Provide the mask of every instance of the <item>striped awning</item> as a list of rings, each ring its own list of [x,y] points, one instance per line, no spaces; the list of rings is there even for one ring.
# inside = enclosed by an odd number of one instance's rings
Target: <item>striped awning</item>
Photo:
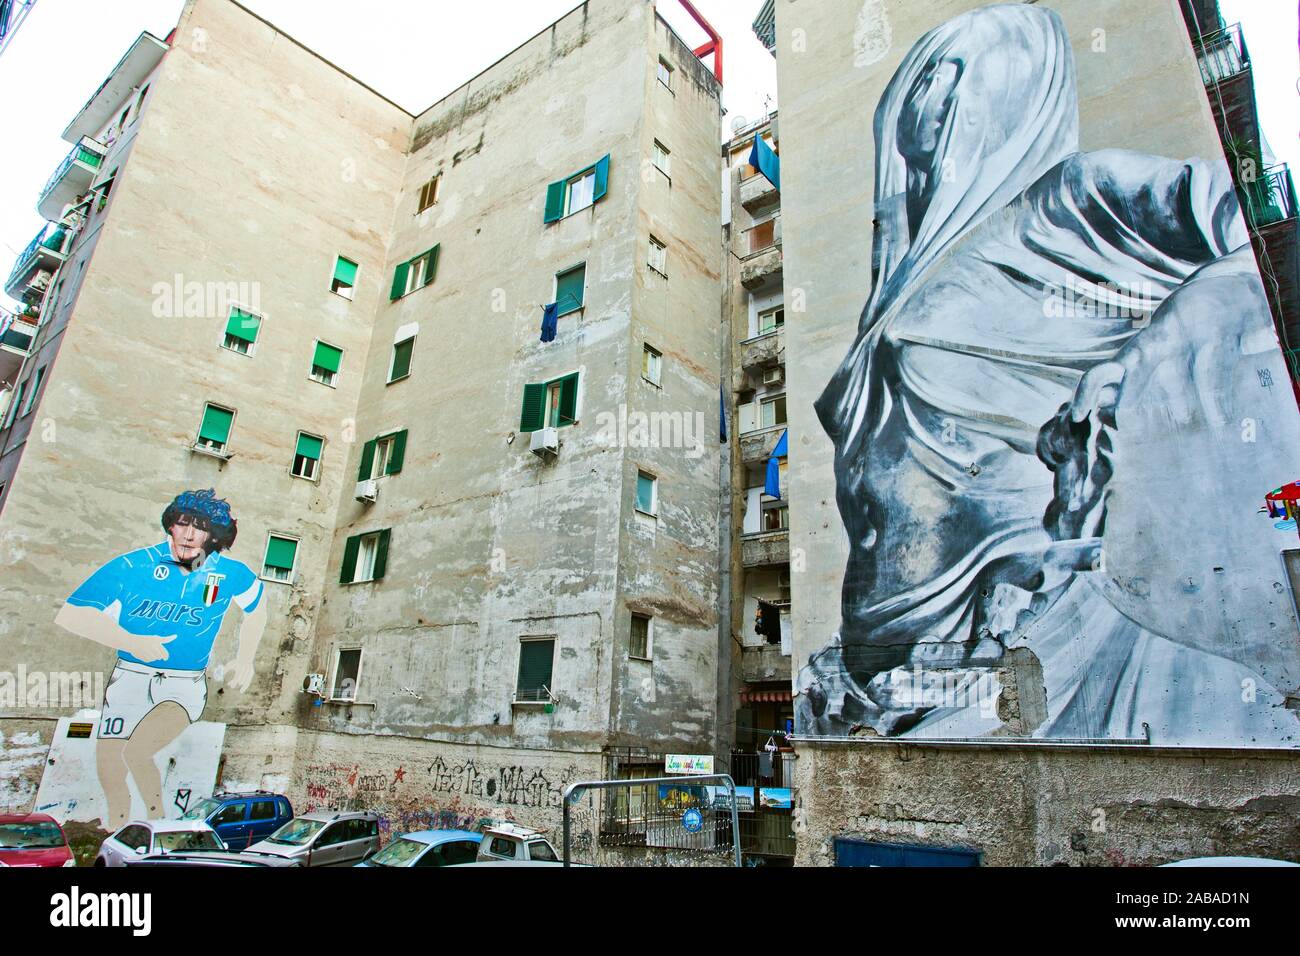
[[[742,703],[785,703],[792,702],[792,692],[788,689],[746,689],[741,692],[740,697]]]

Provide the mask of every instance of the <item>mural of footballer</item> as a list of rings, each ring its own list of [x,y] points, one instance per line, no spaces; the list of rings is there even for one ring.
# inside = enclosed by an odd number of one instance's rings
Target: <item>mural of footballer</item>
[[[168,538],[160,544],[121,555],[97,570],[68,598],[54,622],[74,634],[118,651],[118,659],[108,682],[97,732],[97,769],[109,812],[104,824],[111,831],[129,820],[131,799],[127,776],[133,777],[151,818],[163,815],[162,783],[154,758],[202,715],[207,699],[206,667],[216,638],[232,602],[243,612],[235,661],[226,668],[226,681],[241,693],[251,684],[256,651],[266,625],[262,583],[253,569],[223,553],[233,545],[238,531],[228,503],[211,490],[183,492],[164,510],[161,522]]]

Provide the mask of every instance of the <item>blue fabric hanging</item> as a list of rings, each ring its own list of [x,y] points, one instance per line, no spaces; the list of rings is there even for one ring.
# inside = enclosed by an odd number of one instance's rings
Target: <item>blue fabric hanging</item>
[[[727,415],[724,392],[720,385],[719,394],[720,426],[720,443],[727,443],[728,439],[727,426]]]
[[[748,163],[766,177],[779,192],[780,188],[780,161],[778,156],[761,136],[756,136]]]
[[[540,341],[547,344],[557,338],[558,328],[558,303],[552,303],[545,306],[541,329]]]
[[[765,487],[764,493],[772,498],[781,499],[779,458],[788,457],[788,430],[783,433],[767,463]]]

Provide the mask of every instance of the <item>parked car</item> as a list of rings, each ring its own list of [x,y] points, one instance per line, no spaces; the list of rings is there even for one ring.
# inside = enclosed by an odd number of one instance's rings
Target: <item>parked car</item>
[[[215,832],[206,822],[194,820],[153,820],[130,822],[103,841],[96,858],[94,866],[118,867],[126,865],[127,861],[154,854],[205,852],[223,852],[227,849]]]
[[[247,854],[277,856],[293,860],[300,865],[309,867],[354,865],[374,855],[379,849],[378,817],[375,813],[322,811],[304,814],[287,823],[268,838],[242,851]]]
[[[201,801],[182,815],[182,819],[204,821],[212,827],[228,848],[234,851],[241,851],[270,836],[295,817],[288,798],[280,795],[259,791],[254,793],[232,794],[226,793],[214,795]]]
[[[562,859],[541,831],[513,824],[502,824],[484,829],[476,864],[505,862],[535,864],[542,863],[562,865]]]
[[[475,862],[483,834],[460,830],[433,830],[415,832],[399,836],[391,840],[385,848],[368,860],[356,865],[363,867],[438,867],[459,865]]]
[[[1293,862],[1267,858],[1241,857],[1203,857],[1186,859],[1161,865],[1163,867],[1241,867],[1245,868],[1266,867],[1295,867],[1300,865]]]
[[[218,868],[271,868],[298,867],[298,863],[290,859],[274,856],[256,856],[240,853],[214,851],[195,853],[171,853],[145,856],[126,860],[126,867],[179,867],[190,868],[195,867]]]
[[[54,818],[45,814],[26,814],[22,815],[0,815],[0,865],[11,867],[40,867],[47,868],[76,866],[75,859],[61,828]]]

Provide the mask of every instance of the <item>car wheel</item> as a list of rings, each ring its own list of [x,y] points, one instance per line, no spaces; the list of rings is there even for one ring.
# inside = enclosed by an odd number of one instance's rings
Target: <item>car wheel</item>
[[[106,867],[106,864],[103,858],[97,858],[92,866],[97,867]]]

